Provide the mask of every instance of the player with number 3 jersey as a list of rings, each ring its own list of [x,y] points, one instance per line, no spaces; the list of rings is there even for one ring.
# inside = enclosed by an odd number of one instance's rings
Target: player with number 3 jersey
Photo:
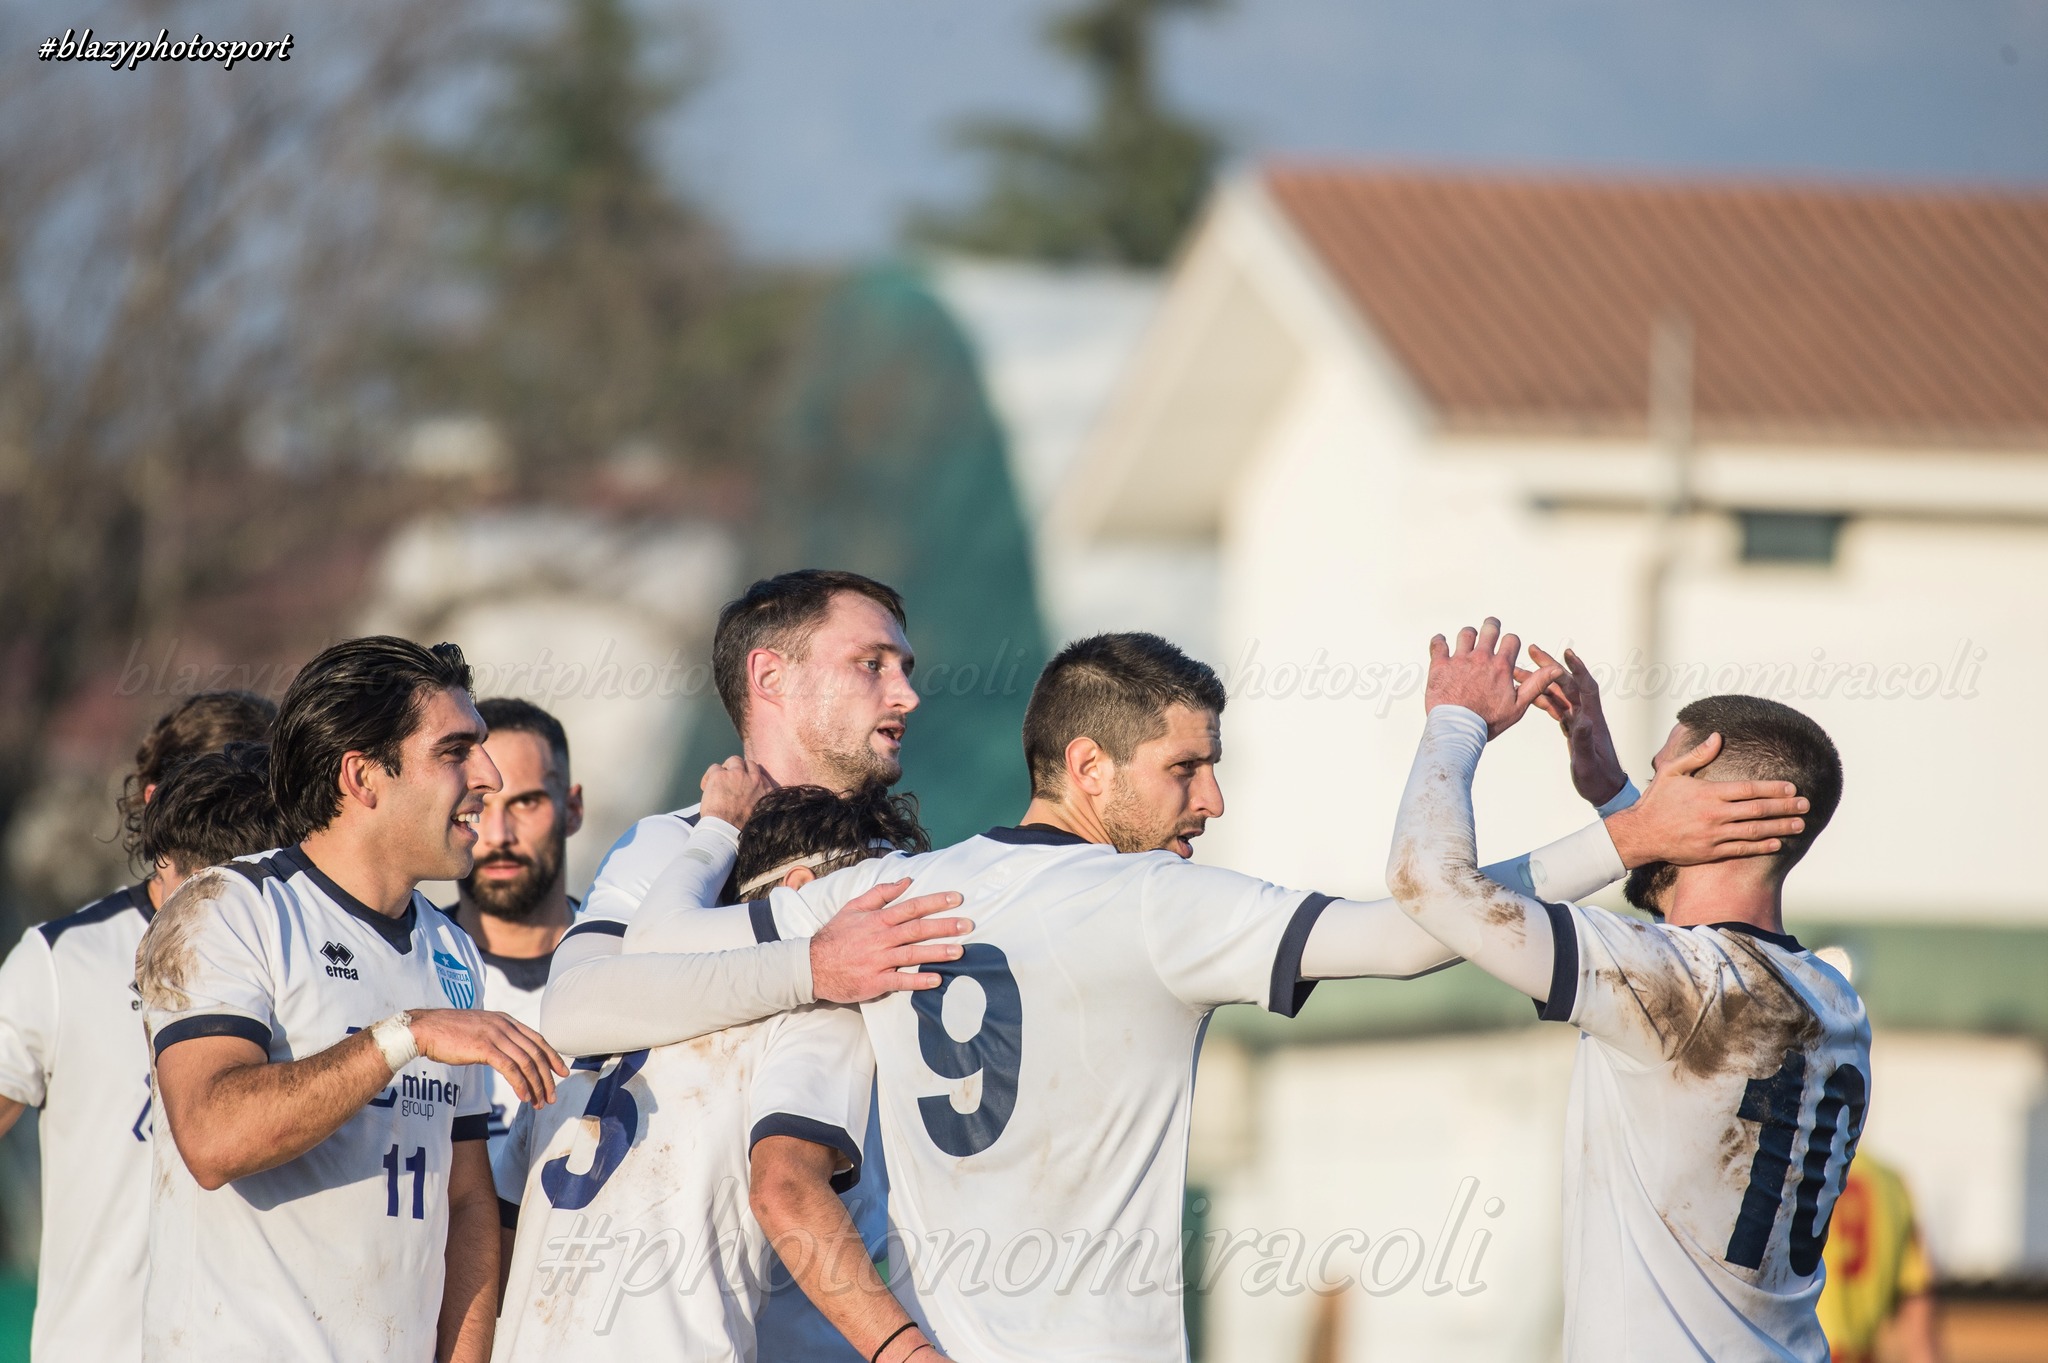
[[[1712,696],[1681,709],[1650,789],[1695,779],[1765,813],[1794,796],[1805,816],[1755,822],[1748,839],[1697,865],[1646,864],[1632,872],[1628,896],[1657,922],[1516,893],[1484,880],[1476,867],[1470,785],[1484,746],[1539,700],[1571,733],[1598,712],[1598,686],[1570,654],[1568,670],[1537,650],[1538,671],[1517,673],[1518,641],[1493,622],[1433,643],[1426,729],[1402,804],[1389,876],[1402,907],[1435,936],[1536,1001],[1542,1016],[1580,1029],[1565,1135],[1565,1359],[1570,1363],[1670,1363],[1674,1360],[1761,1359],[1825,1363],[1830,1352],[1815,1315],[1827,1230],[1869,1103],[1869,1028],[1861,1002],[1844,977],[1782,931],[1782,881],[1831,817],[1842,787],[1835,747],[1813,721],[1780,703],[1747,696]]]

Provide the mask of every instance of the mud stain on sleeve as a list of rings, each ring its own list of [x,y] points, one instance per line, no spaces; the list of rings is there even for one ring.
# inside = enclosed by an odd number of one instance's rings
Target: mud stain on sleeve
[[[227,872],[209,869],[187,881],[156,914],[137,948],[136,983],[146,1010],[175,1012],[190,1007],[189,984],[198,962],[193,942],[226,886]]]

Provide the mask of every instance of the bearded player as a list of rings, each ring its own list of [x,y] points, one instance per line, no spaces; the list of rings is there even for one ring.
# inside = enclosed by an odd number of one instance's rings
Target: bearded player
[[[566,841],[583,825],[583,788],[571,779],[569,743],[560,721],[539,706],[516,698],[491,698],[477,702],[477,711],[489,730],[483,748],[501,774],[502,788],[485,795],[476,824],[478,839],[471,873],[457,882],[459,899],[452,917],[476,943],[484,970],[485,995],[492,1008],[538,1029],[543,995],[555,950],[571,926],[577,906],[566,890]],[[491,1070],[490,1142],[494,1156],[521,1105],[516,1090],[503,1076]]]
[[[1401,807],[1388,878],[1404,911],[1435,937],[1537,1002],[1542,1017],[1579,1028],[1565,1144],[1565,1358],[1572,1363],[1754,1359],[1826,1363],[1830,1351],[1815,1314],[1830,1214],[1857,1142],[1869,1096],[1869,1029],[1861,1001],[1845,979],[1783,930],[1783,882],[1833,816],[1843,783],[1835,746],[1815,722],[1781,703],[1748,696],[1714,696],[1687,705],[1658,755],[1647,802],[1668,782],[1696,777],[1738,802],[1797,799],[1805,817],[1758,825],[1752,846],[1686,866],[1650,862],[1633,868],[1627,894],[1656,921],[1521,894],[1484,879],[1476,864],[1470,785],[1483,749],[1540,698],[1571,728],[1598,716],[1598,690],[1585,670],[1535,655],[1540,668],[1517,679],[1518,640],[1493,621],[1432,642],[1425,731]]]

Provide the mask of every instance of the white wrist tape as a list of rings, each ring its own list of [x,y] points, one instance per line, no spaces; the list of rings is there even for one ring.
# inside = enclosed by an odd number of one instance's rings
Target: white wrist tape
[[[371,1025],[369,1033],[394,1075],[422,1054],[420,1048],[410,1029],[411,1015],[405,1011]]]

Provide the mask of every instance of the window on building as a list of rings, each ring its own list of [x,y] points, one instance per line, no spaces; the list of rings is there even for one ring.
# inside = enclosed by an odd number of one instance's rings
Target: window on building
[[[1739,511],[1737,515],[1741,531],[1741,559],[1745,563],[1830,565],[1835,561],[1840,532],[1847,517],[1837,514],[1769,511]]]

